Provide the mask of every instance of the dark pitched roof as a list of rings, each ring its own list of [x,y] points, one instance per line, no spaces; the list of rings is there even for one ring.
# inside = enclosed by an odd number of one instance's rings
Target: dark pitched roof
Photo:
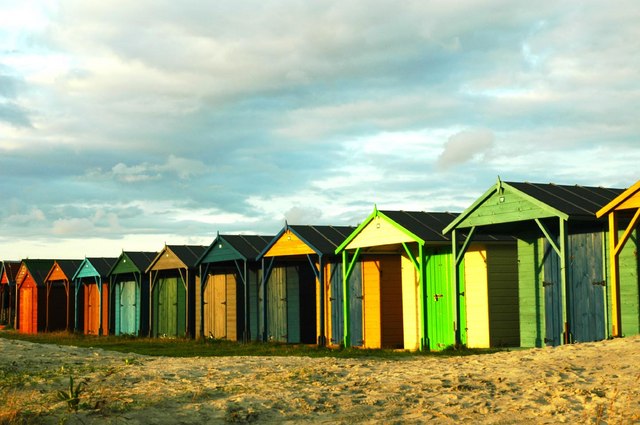
[[[336,226],[294,225],[286,226],[317,252],[321,254],[334,254],[336,249],[356,228],[349,226]]]
[[[202,255],[208,247],[207,246],[193,245],[169,245],[167,246],[187,267],[191,268],[196,267],[198,261]]]
[[[99,274],[100,276],[105,277],[107,276],[111,269],[118,259],[119,258],[113,258],[95,257],[93,258],[88,258],[85,260],[89,261],[94,268]]]
[[[54,264],[54,260],[46,259],[25,259],[21,262],[23,262],[27,268],[29,272],[37,284],[43,284],[46,277],[48,273]]]
[[[63,272],[67,277],[67,278],[72,279],[75,273],[80,266],[83,260],[56,260],[56,262]]]
[[[504,182],[508,185],[568,215],[573,218],[595,218],[596,212],[606,205],[622,193],[624,189],[607,188],[582,186],[578,185],[563,185],[522,182]]]
[[[443,235],[443,229],[459,216],[459,213],[441,212],[405,211],[400,211],[380,210],[380,212],[426,242],[450,242],[451,238],[449,234]],[[512,240],[513,238],[502,235],[482,234],[476,234],[474,240],[483,242],[494,241]],[[467,234],[462,234],[463,239]]]
[[[128,251],[122,252],[129,257],[133,263],[139,270],[144,272],[149,266],[153,261],[158,254],[157,252]]]
[[[259,257],[260,253],[264,250],[274,237],[275,236],[249,235],[220,235],[220,238],[225,240],[244,257],[248,260],[254,261]]]

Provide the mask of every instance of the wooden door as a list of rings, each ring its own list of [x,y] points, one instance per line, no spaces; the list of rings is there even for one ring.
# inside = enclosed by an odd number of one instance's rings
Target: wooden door
[[[569,236],[569,255],[567,295],[568,299],[567,313],[571,338],[571,342],[587,342],[605,339],[605,283],[603,275],[603,258],[602,233],[593,233],[575,234]]]
[[[126,281],[119,284],[120,291],[119,298],[120,319],[119,334],[123,334],[136,335],[138,331],[137,324],[137,285],[135,281]]]
[[[227,306],[226,275],[222,274],[218,274],[214,276],[213,285],[214,289],[213,306],[214,328],[213,333],[215,338],[227,338],[227,332],[226,320],[227,312]]]
[[[563,324],[562,305],[563,301],[562,297],[561,276],[560,259],[556,252],[545,238],[543,246],[543,279],[545,314],[545,336],[544,341],[545,345],[556,346],[562,344]]]
[[[426,251],[426,264],[425,268],[426,282],[426,307],[427,319],[426,323],[429,348],[433,350],[443,349],[455,343],[455,312],[454,308],[456,304],[455,293],[452,276],[453,260],[450,250],[444,249],[431,249]],[[459,275],[464,279],[464,271]]]
[[[36,333],[37,328],[34,319],[34,312],[37,308],[37,300],[35,292],[38,290],[31,286],[23,286],[20,290],[20,299],[19,322],[19,333],[31,334]]]

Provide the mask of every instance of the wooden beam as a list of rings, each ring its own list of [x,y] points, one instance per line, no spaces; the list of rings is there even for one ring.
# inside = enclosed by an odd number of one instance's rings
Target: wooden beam
[[[560,256],[562,255],[561,250],[561,249],[556,243],[553,239],[549,231],[539,219],[535,219],[535,221],[543,233],[545,237],[556,253]],[[560,219],[561,223],[565,220]],[[562,223],[561,226],[562,228]],[[562,229],[561,232],[562,234]]]

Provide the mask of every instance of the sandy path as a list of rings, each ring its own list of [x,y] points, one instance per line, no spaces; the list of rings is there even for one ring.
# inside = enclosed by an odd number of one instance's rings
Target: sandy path
[[[422,357],[394,360],[285,357],[158,358],[71,347],[63,347],[0,339],[0,422],[22,417],[38,423],[137,423],[152,424],[240,422],[394,423],[434,421],[438,423],[470,422],[495,424],[522,423],[595,423],[600,417],[608,423],[640,423],[640,336],[594,343],[454,358]],[[56,400],[56,391],[67,387],[69,372],[87,384],[79,413],[68,413],[65,403]]]

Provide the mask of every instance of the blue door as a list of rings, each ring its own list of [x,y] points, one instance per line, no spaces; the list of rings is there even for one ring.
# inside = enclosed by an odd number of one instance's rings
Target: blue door
[[[569,256],[567,293],[568,301],[568,308],[567,312],[571,342],[585,342],[601,340],[605,338],[605,302],[604,298],[605,284],[603,274],[603,250],[601,233],[584,233],[569,235]]]
[[[362,309],[362,275],[361,264],[358,260],[354,265],[349,281],[349,289],[350,297],[349,301],[350,317],[350,342],[351,346],[363,346]],[[344,339],[343,290],[342,284],[343,278],[343,266],[341,262],[337,262],[331,265],[331,274],[330,278],[331,286],[331,322],[332,326],[331,341],[332,344],[342,344]]]
[[[544,273],[543,278],[545,314],[545,344],[553,346],[562,345],[563,324],[562,317],[562,300],[561,277],[560,259],[556,252],[546,239],[544,239],[543,260],[543,269]]]

